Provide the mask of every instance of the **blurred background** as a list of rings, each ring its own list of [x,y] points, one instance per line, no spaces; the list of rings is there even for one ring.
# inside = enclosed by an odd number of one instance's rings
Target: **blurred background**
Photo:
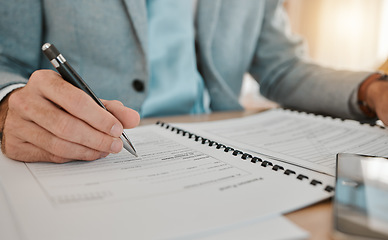
[[[359,70],[375,70],[381,68],[387,69],[388,67],[383,65],[388,57],[388,34],[385,30],[388,26],[388,0],[287,0],[283,3],[288,14],[293,32],[303,37],[308,44],[309,56],[313,61],[325,66],[338,69]],[[274,103],[267,100],[258,94],[259,86],[250,76],[245,76],[240,102],[247,109],[251,109],[259,106],[274,106]]]

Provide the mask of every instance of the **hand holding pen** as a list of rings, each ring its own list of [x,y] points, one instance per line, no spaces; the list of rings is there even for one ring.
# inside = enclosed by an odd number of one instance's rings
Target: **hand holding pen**
[[[16,160],[30,162],[43,161],[60,163],[75,160],[95,160],[106,156],[110,153],[117,153],[124,147],[121,138],[124,128],[133,128],[139,124],[139,116],[137,112],[123,106],[119,101],[101,101],[108,111],[100,106],[85,92],[66,81],[57,73],[51,70],[38,70],[32,74],[26,85],[10,93],[7,98],[3,100],[0,109],[0,115],[5,117],[1,120],[2,134],[2,150],[9,157]]]
[[[70,65],[60,52],[57,50],[55,46],[49,43],[47,43],[42,46],[42,51],[57,70],[61,75],[63,79],[70,83],[74,86],[80,89],[86,93],[101,107],[106,110],[107,110],[105,106],[86,83],[75,71]],[[123,142],[124,148],[133,155],[137,157],[136,151],[133,146],[127,135],[123,131],[120,137]]]

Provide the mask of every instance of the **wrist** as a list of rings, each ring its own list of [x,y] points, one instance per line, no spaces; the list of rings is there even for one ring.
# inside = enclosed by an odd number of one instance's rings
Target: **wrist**
[[[366,79],[362,82],[359,88],[358,93],[358,99],[357,103],[360,109],[364,114],[366,116],[371,118],[376,117],[376,113],[375,108],[376,110],[375,102],[376,104],[376,98],[381,95],[379,91],[382,91],[384,87],[388,87],[388,76],[384,74],[380,73],[373,73]]]

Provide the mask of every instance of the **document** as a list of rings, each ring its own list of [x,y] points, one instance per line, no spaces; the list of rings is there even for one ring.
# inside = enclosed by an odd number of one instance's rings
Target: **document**
[[[274,216],[267,219],[262,219],[258,221],[250,223],[246,223],[243,225],[232,227],[213,233],[208,233],[205,237],[198,236],[198,239],[205,240],[237,240],[235,239],[252,240],[262,239],[269,240],[298,240],[309,239],[309,233],[297,226],[286,218],[282,216]]]
[[[0,239],[13,240],[20,240],[21,238],[18,231],[18,224],[10,209],[10,203],[9,203],[3,188],[1,184],[1,178],[0,181]]]
[[[336,154],[342,152],[374,155],[381,156],[388,156],[388,130],[377,127],[373,127],[365,124],[363,125],[356,121],[338,119],[293,111],[280,109],[273,109],[255,115],[242,118],[210,122],[182,124],[173,124],[177,126],[218,141],[231,146],[245,150],[253,151],[260,154],[264,154],[285,162],[334,176],[335,174],[335,164]]]
[[[40,163],[20,163],[0,155],[0,173],[2,186],[22,239],[154,239],[194,239],[202,233],[218,232],[271,217],[301,208],[332,196],[332,192],[325,191],[324,187],[332,182],[312,185],[309,179],[299,179],[280,170],[276,171],[272,168],[246,161],[222,149],[200,143],[177,131],[154,125],[134,129],[126,131],[136,147],[139,157],[134,157],[125,151],[99,160],[88,162],[81,161],[62,164]],[[294,168],[297,176],[299,168]]]

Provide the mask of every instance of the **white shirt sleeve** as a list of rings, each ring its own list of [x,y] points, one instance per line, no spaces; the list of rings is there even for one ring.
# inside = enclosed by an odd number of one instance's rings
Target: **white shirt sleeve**
[[[14,90],[18,88],[24,87],[26,85],[21,83],[22,84],[13,84],[6,87],[0,90],[0,101],[3,100],[4,97],[8,94]]]

